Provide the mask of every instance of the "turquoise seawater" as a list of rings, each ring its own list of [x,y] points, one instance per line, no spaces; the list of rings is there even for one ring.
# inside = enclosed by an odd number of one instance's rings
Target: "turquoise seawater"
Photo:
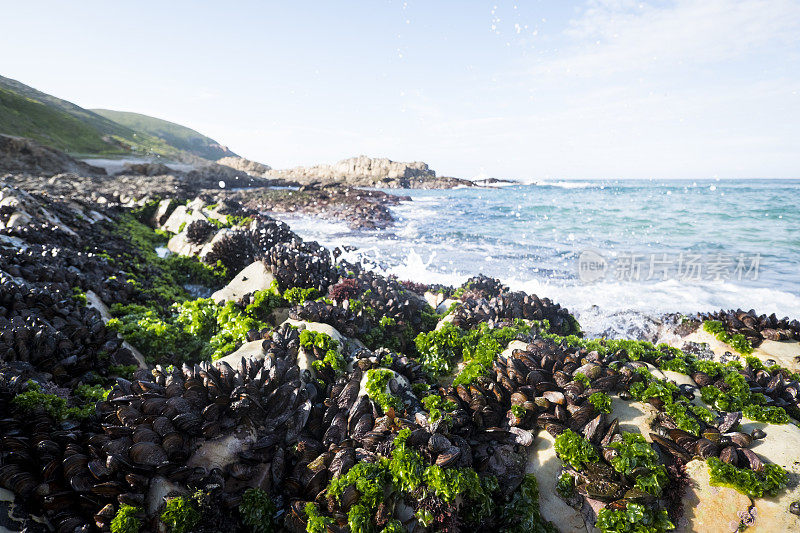
[[[318,240],[326,246],[351,245],[358,249],[347,256],[383,272],[418,281],[457,284],[480,272],[501,279],[512,287],[555,299],[578,314],[588,331],[611,334],[634,316],[653,316],[669,312],[691,312],[740,307],[781,316],[800,317],[800,180],[705,180],[701,181],[601,180],[548,182],[492,188],[467,188],[451,190],[386,190],[413,198],[392,209],[399,222],[389,229],[377,231],[352,231],[344,225],[299,218],[285,219],[302,237]],[[580,258],[603,258],[606,268],[591,279],[579,273]],[[594,255],[580,255],[590,249]]]

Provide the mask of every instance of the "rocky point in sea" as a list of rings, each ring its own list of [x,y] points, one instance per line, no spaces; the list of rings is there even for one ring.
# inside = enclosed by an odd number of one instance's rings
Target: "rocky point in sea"
[[[788,531],[800,529],[798,475],[800,399],[797,321],[738,310],[677,319],[671,344],[585,338],[574,315],[547,297],[511,290],[498,280],[476,275],[458,288],[385,277],[343,260],[342,253],[299,238],[288,226],[228,193],[172,196],[161,189],[139,200],[113,186],[65,195],[60,181],[14,176],[0,190],[0,481],[1,527],[11,531],[111,532],[268,531],[346,532],[503,531]]]

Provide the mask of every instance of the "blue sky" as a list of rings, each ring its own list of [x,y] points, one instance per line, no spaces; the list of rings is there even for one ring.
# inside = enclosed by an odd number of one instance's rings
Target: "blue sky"
[[[483,2],[476,1],[248,2],[83,2],[5,2],[0,20],[0,73],[81,105],[139,112],[187,125],[220,141],[242,155],[280,168],[333,161],[359,154],[428,162],[440,175],[510,177],[531,179],[610,178],[800,177],[800,0],[721,0],[630,2],[626,0]]]

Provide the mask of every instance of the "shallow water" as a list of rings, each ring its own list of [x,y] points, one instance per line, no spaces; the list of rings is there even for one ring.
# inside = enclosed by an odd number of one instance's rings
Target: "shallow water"
[[[348,244],[359,248],[349,256],[380,271],[415,281],[458,284],[479,272],[499,278],[512,287],[552,298],[576,313],[587,332],[612,334],[608,325],[634,320],[636,316],[676,312],[688,313],[724,308],[741,308],[799,318],[800,311],[800,180],[615,181],[545,182],[492,189],[420,190],[386,190],[413,198],[392,209],[399,222],[394,227],[379,231],[352,231],[345,224],[322,223],[317,219],[283,217],[302,238],[317,240],[328,246]],[[581,253],[590,249],[606,260],[605,277],[588,281],[587,271],[579,275]]]

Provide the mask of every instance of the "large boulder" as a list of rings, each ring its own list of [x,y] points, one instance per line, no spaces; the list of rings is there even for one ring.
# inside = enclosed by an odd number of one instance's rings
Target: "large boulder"
[[[77,160],[58,150],[40,144],[30,139],[0,134],[0,167],[4,172],[15,173],[27,173],[39,175],[51,176],[62,173],[72,173],[87,176],[106,175],[105,170]]]
[[[217,160],[217,164],[227,166],[236,170],[244,172],[252,176],[262,177],[269,171],[273,169],[270,166],[243,158],[236,156],[230,156]]]
[[[198,220],[207,221],[207,217],[203,214],[203,209],[193,209],[185,205],[177,207],[171,214],[164,223],[161,229],[175,234],[179,233],[192,222]]]
[[[213,301],[218,302],[237,301],[245,295],[253,292],[269,289],[275,279],[266,265],[261,261],[255,261],[236,275],[226,286],[212,294]]]

